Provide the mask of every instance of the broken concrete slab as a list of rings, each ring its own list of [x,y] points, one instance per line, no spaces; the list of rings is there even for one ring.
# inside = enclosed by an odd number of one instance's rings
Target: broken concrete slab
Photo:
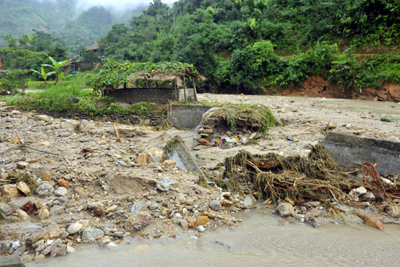
[[[0,266],[9,267],[25,267],[25,264],[22,263],[21,257],[20,257],[16,255],[12,255],[10,256],[4,257],[0,257]]]
[[[368,138],[332,132],[328,132],[324,139],[319,142],[325,147],[336,152],[331,152],[332,156],[337,163],[351,166],[352,164],[349,160],[353,161],[354,163],[361,164],[362,162],[377,163],[377,170],[381,175],[392,174],[400,174],[400,142],[387,141],[382,139]],[[336,153],[342,154],[340,156]]]
[[[165,159],[175,160],[178,167],[197,173],[206,179],[205,175],[198,165],[195,159],[191,154],[180,136],[176,136],[168,142],[164,148],[164,155]]]
[[[167,115],[168,120],[174,124],[186,128],[193,129],[197,127],[201,123],[203,114],[212,107],[211,106],[197,105],[171,105],[171,108]]]

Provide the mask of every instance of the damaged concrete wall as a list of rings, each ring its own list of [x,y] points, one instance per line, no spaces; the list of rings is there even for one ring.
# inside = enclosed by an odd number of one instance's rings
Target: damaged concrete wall
[[[175,92],[174,88],[142,88],[134,89],[126,88],[128,89],[108,90],[105,91],[105,96],[114,97],[115,100],[119,102],[132,103],[145,102],[147,101],[159,103],[166,103],[171,100],[175,100]],[[186,88],[186,95],[187,99],[194,99],[195,97],[193,88]],[[178,99],[176,100],[183,101],[184,99],[184,89],[177,89]]]
[[[202,117],[205,112],[211,108],[211,106],[195,105],[171,105],[171,109],[168,113],[167,117],[169,121],[170,121],[175,125],[181,126],[181,127],[193,129],[197,127],[202,121]]]
[[[340,164],[348,165],[352,165],[345,157],[356,163],[360,165],[363,161],[371,163],[377,163],[377,170],[381,175],[392,174],[400,174],[400,143],[396,142],[379,139],[361,137],[331,132],[329,132],[325,137],[325,139],[319,142],[325,147],[329,148],[344,156],[343,157],[331,151],[331,153],[335,161]]]
[[[192,155],[186,146],[184,142],[180,136],[176,136],[171,140],[170,140],[164,148],[164,155],[166,155],[171,159],[175,160],[178,166],[189,171],[194,172],[200,175],[204,178],[206,178],[206,176],[198,165],[195,158]]]

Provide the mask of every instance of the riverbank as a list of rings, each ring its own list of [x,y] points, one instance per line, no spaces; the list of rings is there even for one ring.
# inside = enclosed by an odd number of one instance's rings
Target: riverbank
[[[227,192],[213,183],[201,187],[198,175],[178,168],[175,161],[163,160],[161,147],[168,139],[180,135],[188,147],[193,147],[194,133],[172,128],[165,133],[155,132],[149,127],[142,127],[113,122],[58,118],[29,112],[22,112],[10,107],[1,107],[0,120],[1,179],[4,184],[2,210],[13,223],[2,224],[2,255],[13,254],[21,255],[25,261],[43,259],[47,256],[55,256],[73,252],[77,245],[87,242],[96,242],[102,247],[112,248],[130,242],[130,237],[135,239],[174,238],[188,231],[194,236],[201,237],[207,232],[214,229],[233,228],[240,224],[237,213],[258,206],[250,193],[239,194]],[[309,145],[314,145],[325,136],[323,132],[329,122],[332,131],[390,140],[399,141],[398,131],[400,114],[399,107],[394,103],[312,98],[200,94],[199,101],[263,104],[270,108],[277,119],[286,121],[288,125],[271,128],[266,138],[261,138],[254,144],[227,149],[199,146],[192,152],[205,172],[212,178],[223,178],[223,170],[216,165],[243,149],[255,154],[275,152],[283,156],[306,155],[310,152]],[[322,203],[315,203],[303,210],[295,209],[297,216],[285,217],[286,221],[303,221],[316,227],[330,223],[345,223],[352,225],[364,223],[353,211],[366,208],[345,206],[341,209],[342,216],[332,216]],[[27,174],[30,179],[21,181],[28,184],[33,179],[36,183],[37,188],[23,188],[27,194],[22,193],[19,176],[15,176],[10,184],[10,174],[17,173]],[[399,223],[395,217],[374,212],[374,216],[386,223]],[[381,121],[381,118],[389,118],[393,122]]]

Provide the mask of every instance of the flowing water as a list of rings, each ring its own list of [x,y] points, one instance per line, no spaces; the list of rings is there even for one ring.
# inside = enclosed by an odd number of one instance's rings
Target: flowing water
[[[139,241],[132,239],[130,245],[121,245],[112,249],[101,249],[95,244],[78,247],[76,252],[65,257],[47,259],[38,263],[31,263],[26,266],[171,266],[361,266],[399,266],[400,256],[400,225],[386,225],[384,231],[377,230],[363,225],[348,227],[341,225],[330,225],[314,228],[306,224],[283,222],[280,218],[270,214],[271,210],[261,209],[240,214],[236,217],[243,219],[240,227],[230,230],[220,230],[213,232],[207,232],[203,237],[194,239],[196,232],[190,231],[185,236],[179,236],[175,239],[170,238]]]

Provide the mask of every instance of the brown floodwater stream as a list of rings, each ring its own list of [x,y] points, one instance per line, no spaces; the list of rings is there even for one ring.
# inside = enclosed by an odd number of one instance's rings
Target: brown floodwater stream
[[[340,225],[330,225],[314,228],[308,225],[299,223],[280,222],[281,218],[271,214],[271,210],[261,209],[249,212],[238,213],[236,217],[243,220],[240,226],[232,230],[225,229],[206,233],[203,237],[195,239],[196,231],[190,231],[185,235],[179,236],[175,239],[169,238],[139,241],[132,239],[130,245],[121,245],[112,249],[100,249],[96,244],[78,246],[76,252],[65,257],[51,258],[38,263],[29,263],[27,266],[138,266],[362,266],[399,266],[400,256],[400,225],[385,225],[385,230],[381,231],[362,225],[351,227]]]

